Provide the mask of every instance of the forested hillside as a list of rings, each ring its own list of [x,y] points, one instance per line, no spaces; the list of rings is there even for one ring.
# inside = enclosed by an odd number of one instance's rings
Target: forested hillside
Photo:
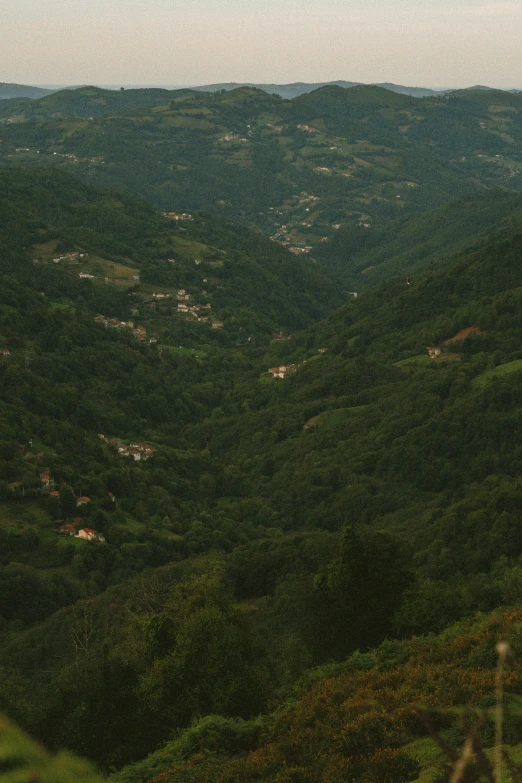
[[[90,87],[58,92],[39,100],[5,101],[0,104],[0,166],[52,165],[66,168],[99,185],[122,188],[141,195],[165,211],[210,210],[251,224],[300,253],[310,252],[332,240],[339,229],[361,227],[370,233],[390,219],[440,206],[455,198],[496,186],[520,191],[522,184],[520,155],[522,103],[521,94],[490,90],[464,90],[445,95],[417,98],[375,86],[355,86],[347,89],[332,84],[288,100],[248,87],[212,93],[184,89],[172,91],[154,89],[113,91]]]
[[[522,215],[522,196],[499,188],[457,200],[437,209],[418,214],[412,214],[390,221],[381,228],[370,232],[361,227],[346,227],[338,231],[332,241],[315,250],[314,255],[321,265],[331,274],[337,274],[342,280],[358,290],[366,289],[385,279],[399,275],[407,276],[411,271],[436,263],[439,258],[446,264],[448,254],[462,251],[471,243],[477,242],[503,227],[507,228],[520,226]]]
[[[389,225],[375,242],[343,233],[331,258],[292,253],[259,233],[204,211],[158,210],[126,192],[98,189],[58,168],[9,165],[0,174],[0,710],[55,753],[64,748],[88,759],[121,783],[218,780],[389,781],[443,781],[450,775],[435,740],[442,737],[453,756],[469,729],[458,708],[485,709],[492,703],[496,640],[510,641],[516,661],[505,677],[512,711],[506,722],[506,740],[517,763],[521,738],[518,712],[520,603],[522,599],[522,396],[522,224],[519,194],[493,191]],[[37,769],[63,764],[63,781],[71,780],[71,758],[38,753],[7,723],[7,739],[22,748],[8,769],[32,756]],[[357,275],[365,258],[384,279],[354,297],[322,269]],[[339,95],[320,91],[293,104],[292,112],[328,105]],[[377,107],[403,106],[412,97],[371,93]],[[486,759],[493,744],[489,713],[477,736]],[[231,97],[230,111],[259,97],[247,91]],[[27,122],[16,129],[37,133],[48,126]],[[353,91],[349,103],[357,108],[362,93]]]
[[[101,313],[122,318],[136,310],[148,331],[168,342],[184,340],[190,346],[214,340],[242,342],[266,338],[276,330],[301,328],[321,317],[342,300],[333,278],[322,273],[307,257],[297,257],[253,231],[210,214],[161,214],[133,195],[112,191],[100,191],[79,181],[64,171],[48,169],[0,170],[0,207],[2,214],[3,257],[0,261],[3,272],[15,272],[18,280],[37,285],[56,303],[80,298]],[[184,290],[182,301],[176,293]]]

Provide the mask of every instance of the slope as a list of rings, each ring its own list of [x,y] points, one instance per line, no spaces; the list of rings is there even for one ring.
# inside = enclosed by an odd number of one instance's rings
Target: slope
[[[53,748],[65,746],[100,763],[106,770],[137,761],[176,736],[164,753],[178,777],[254,774],[261,779],[297,769],[300,775],[360,776],[366,766],[378,781],[384,766],[398,780],[418,777],[418,763],[400,746],[426,737],[413,728],[413,691],[437,709],[489,696],[492,679],[492,638],[508,632],[517,650],[519,614],[485,621],[476,633],[458,628],[439,641],[403,641],[414,635],[438,632],[453,622],[521,601],[522,426],[521,369],[522,282],[520,222],[510,224],[409,277],[383,282],[304,331],[259,347],[206,343],[190,354],[142,343],[129,331],[95,323],[93,305],[106,289],[128,301],[128,291],[85,281],[86,292],[42,297],[42,280],[60,280],[60,264],[32,264],[21,231],[4,232],[16,238],[9,279],[2,279],[0,319],[0,376],[1,688],[0,707]],[[39,209],[26,194],[33,174],[41,194],[48,178],[57,175],[57,193],[49,186],[51,224],[60,226],[59,196],[66,202],[63,228],[88,211],[90,191],[75,208],[75,182],[59,173],[21,171],[10,226],[25,218],[31,231],[48,230]],[[282,721],[265,740],[271,721],[257,718],[284,704],[311,667],[342,663],[358,649],[340,683],[322,679],[311,697],[277,713]],[[204,216],[172,222],[192,232],[205,232],[207,247],[231,249],[233,226]],[[107,217],[105,241],[125,240],[115,216],[127,214],[136,201],[104,193],[92,197]],[[105,542],[55,534],[64,521],[104,534]],[[153,212],[141,225],[152,229],[136,252],[155,252],[156,222],[168,219]],[[170,778],[161,757],[127,775]],[[236,761],[206,756],[222,741],[235,752],[257,751]],[[386,710],[367,711],[363,704],[388,685]],[[362,715],[341,730],[334,715],[348,719],[341,705],[355,693],[346,710]],[[450,723],[452,741],[462,742],[455,723]],[[196,746],[202,757],[181,762]],[[304,708],[302,722],[291,710]]]
[[[347,90],[332,84],[289,101],[250,87],[212,93],[194,91],[130,90],[118,92],[88,88],[62,92],[39,101],[28,101],[26,110],[8,103],[0,109],[3,124],[0,164],[10,166],[53,165],[73,169],[80,176],[105,186],[130,189],[163,209],[180,211],[206,209],[247,222],[300,253],[310,252],[333,239],[339,227],[367,225],[370,230],[405,214],[439,206],[457,197],[495,186],[520,190],[521,95],[496,91],[460,91],[449,95],[416,98],[374,86],[356,86]]]
[[[59,170],[12,169],[0,172],[4,241],[3,271],[14,271],[8,255],[33,245],[33,267],[25,266],[25,282],[37,281],[47,293],[83,288],[92,305],[99,298],[98,307],[107,296],[119,302],[119,310],[109,315],[129,313],[128,292],[133,295],[132,308],[142,307],[142,317],[160,322],[156,329],[173,332],[174,340],[184,335],[205,341],[205,331],[184,322],[187,316],[197,320],[191,308],[207,309],[208,332],[211,316],[221,323],[231,339],[265,336],[276,330],[301,328],[314,319],[320,318],[340,300],[332,282],[322,275],[307,258],[297,257],[246,228],[210,215],[160,214],[144,202],[128,194],[98,190]],[[182,300],[176,301],[177,291],[184,289],[183,312],[171,312]],[[102,291],[92,288],[102,283]],[[112,289],[120,290],[119,298]]]
[[[357,290],[365,289],[387,278],[397,275],[407,275],[412,271],[436,262],[437,258],[446,258],[448,254],[462,251],[469,243],[479,241],[492,232],[504,226],[508,231],[512,224],[520,224],[522,205],[521,197],[517,194],[498,190],[491,191],[457,200],[435,210],[430,210],[419,215],[409,215],[392,221],[383,228],[369,231],[363,226],[338,230],[332,241],[315,250],[315,258],[326,270],[335,270],[349,284]]]
[[[21,85],[13,83],[8,83],[0,82],[0,100],[20,98],[26,98],[37,99],[51,93],[53,91],[44,88]]]
[[[403,642],[387,642],[367,655],[358,653],[337,667],[312,673],[283,708],[259,726],[253,722],[235,722],[214,716],[201,720],[139,764],[134,765],[109,778],[116,783],[173,783],[180,780],[190,783],[202,780],[241,783],[255,779],[264,783],[276,779],[283,781],[385,781],[389,782],[446,780],[455,771],[465,738],[474,742],[471,756],[464,765],[467,779],[473,782],[493,779],[494,750],[493,711],[495,680],[495,646],[499,637],[508,643],[515,659],[505,674],[505,763],[513,780],[520,780],[521,731],[519,694],[522,684],[520,658],[520,608],[455,626],[440,636]]]

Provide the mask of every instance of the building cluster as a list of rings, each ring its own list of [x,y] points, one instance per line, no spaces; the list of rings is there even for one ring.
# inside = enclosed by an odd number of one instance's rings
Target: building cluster
[[[138,342],[145,342],[146,340],[147,332],[145,327],[141,325],[135,326],[133,320],[125,321],[115,318],[108,318],[102,315],[97,315],[94,319],[95,322],[108,328],[125,329],[130,329]],[[156,343],[158,338],[155,336],[149,337],[149,342]]]
[[[116,449],[119,456],[131,458],[135,461],[144,461],[156,455],[156,450],[151,444],[135,441],[128,443],[124,443],[121,439],[116,437],[109,439],[103,434],[99,434],[98,437],[108,445]]]
[[[185,213],[171,212],[166,212],[162,214],[167,218],[171,220],[178,221],[192,221],[193,219],[192,214],[184,212]]]
[[[227,134],[219,140],[228,142],[233,141],[238,141],[244,143],[248,141],[248,139],[240,134],[236,133],[227,133]]]
[[[88,253],[76,251],[57,256],[56,256],[51,259],[53,263],[59,263],[65,261],[69,261],[76,262],[84,258],[88,257]],[[40,257],[36,257],[31,260],[36,264],[39,263],[47,263],[46,259]]]
[[[294,254],[297,255],[305,253],[305,254],[309,253],[313,249],[312,246],[306,245],[302,245],[304,246],[291,246],[287,249]]]
[[[287,365],[283,365],[278,367],[269,368],[268,372],[275,378],[281,378],[283,379],[288,377],[296,372],[299,366],[298,364],[291,364]]]

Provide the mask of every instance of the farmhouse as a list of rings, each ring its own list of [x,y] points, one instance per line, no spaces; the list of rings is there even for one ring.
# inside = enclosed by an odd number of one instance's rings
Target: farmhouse
[[[283,378],[283,379],[296,372],[298,365],[296,364],[290,364],[271,368],[267,371],[272,374],[273,377]]]
[[[92,541],[105,542],[105,537],[101,534],[96,531],[96,530],[88,528],[83,528],[78,531],[77,537],[81,538],[85,540]]]

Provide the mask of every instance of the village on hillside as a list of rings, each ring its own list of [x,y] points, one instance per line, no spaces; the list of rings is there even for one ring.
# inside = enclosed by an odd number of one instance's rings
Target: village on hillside
[[[135,461],[146,460],[156,455],[156,450],[151,444],[135,441],[126,443],[118,437],[108,438],[103,434],[98,434],[98,438],[108,445],[116,450],[119,456],[132,458]]]
[[[28,464],[32,464],[31,477],[26,476],[24,480],[11,481],[5,485],[6,499],[31,499],[45,498],[50,505],[49,510],[52,516],[58,517],[63,515],[67,518],[55,519],[55,533],[61,536],[72,537],[90,542],[101,543],[105,542],[105,534],[85,524],[96,501],[83,493],[76,494],[72,487],[62,481],[57,483],[50,468],[44,464],[53,453],[34,449],[32,440],[25,444],[20,444],[20,450]],[[109,438],[99,433],[98,438],[115,451],[118,456],[136,461],[145,461],[156,455],[156,448],[148,443],[133,440],[125,443],[120,437]],[[107,492],[107,497],[111,504],[116,502],[116,496],[111,492]]]

